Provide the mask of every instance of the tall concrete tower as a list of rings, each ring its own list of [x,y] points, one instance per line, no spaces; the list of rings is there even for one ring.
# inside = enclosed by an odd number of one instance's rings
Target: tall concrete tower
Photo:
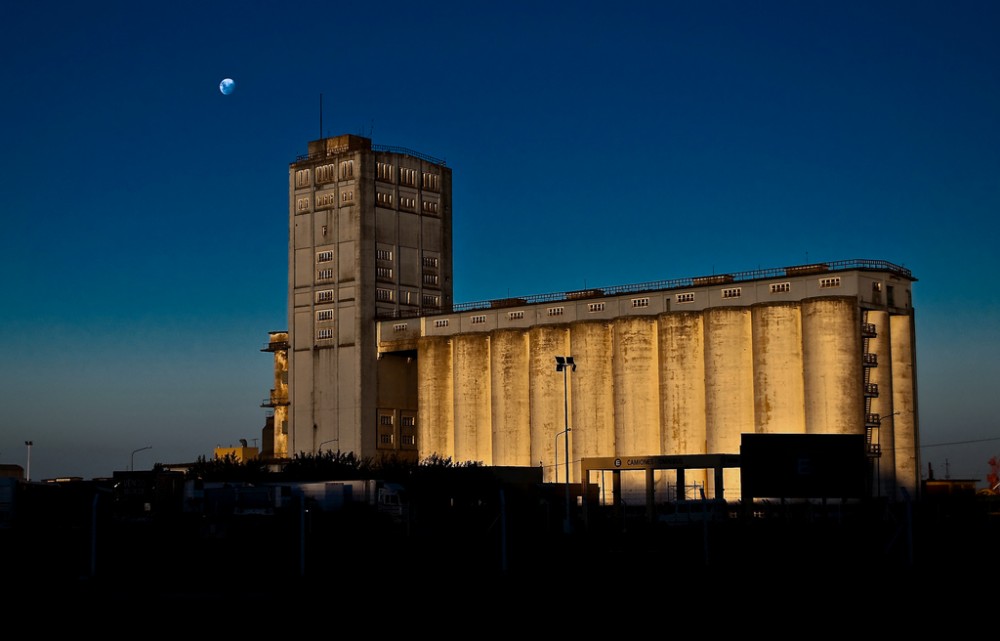
[[[372,145],[370,139],[349,134],[309,142],[308,152],[289,165],[289,349],[288,353],[290,408],[288,419],[288,455],[336,450],[375,459],[388,455],[417,459],[416,357],[404,351],[380,358],[377,347],[377,320],[414,317],[450,310],[453,304],[451,171],[442,161],[405,149]]]

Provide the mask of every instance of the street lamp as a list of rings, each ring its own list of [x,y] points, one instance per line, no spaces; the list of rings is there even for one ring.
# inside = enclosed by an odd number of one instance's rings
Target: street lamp
[[[555,356],[556,366],[556,371],[564,373],[564,406],[565,428],[563,432],[560,433],[564,435],[565,465],[566,465],[565,474],[565,499],[566,503],[565,510],[564,532],[568,533],[572,531],[571,514],[570,481],[569,472],[570,468],[569,449],[569,433],[571,430],[568,424],[568,372],[571,368],[575,373],[576,365],[572,356]]]
[[[328,440],[321,442],[317,448],[317,454],[322,455],[323,445],[330,443],[338,443],[338,453],[339,451],[339,438],[335,439]]]
[[[26,477],[26,481],[30,481],[30,471],[31,453],[31,449],[34,442],[29,440],[24,442],[27,447],[27,456]]]
[[[130,471],[134,471],[134,457],[136,453],[142,451],[152,449],[152,446],[146,446],[132,451],[131,458]]]

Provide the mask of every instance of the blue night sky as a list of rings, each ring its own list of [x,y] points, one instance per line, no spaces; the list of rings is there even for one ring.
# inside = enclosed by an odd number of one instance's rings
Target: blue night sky
[[[32,440],[31,478],[107,476],[134,463],[137,470],[210,456],[214,448],[259,439],[266,415],[260,404],[273,384],[271,355],[260,351],[270,330],[286,329],[288,166],[320,132],[320,94],[323,98],[322,135],[355,133],[445,159],[453,170],[456,303],[842,259],[880,259],[907,266],[915,275],[919,408],[924,475],[984,479],[1000,444],[995,405],[1000,377],[1000,290],[995,283],[1000,196],[1000,2],[742,1],[423,3],[48,2],[6,2],[0,11],[0,122],[4,128],[0,150],[0,263],[7,276],[0,326],[6,341],[0,377],[0,463],[26,464],[25,440]],[[218,89],[226,76],[237,82],[231,96]]]

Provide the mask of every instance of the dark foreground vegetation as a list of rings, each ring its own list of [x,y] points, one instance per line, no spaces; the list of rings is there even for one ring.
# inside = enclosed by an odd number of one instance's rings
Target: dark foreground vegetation
[[[610,506],[576,497],[580,487],[572,486],[574,502],[567,529],[564,485],[541,483],[540,470],[491,468],[440,461],[369,468],[335,454],[327,460],[299,460],[279,474],[229,461],[208,463],[183,473],[156,470],[88,481],[17,484],[15,499],[0,531],[5,595],[37,600],[40,594],[106,602],[266,602],[279,597],[301,602],[439,598],[453,603],[508,598],[552,600],[572,596],[580,603],[609,598],[654,599],[663,603],[730,601],[819,598],[856,606],[866,599],[940,600],[942,589],[975,597],[1000,562],[996,497],[965,495],[921,499],[911,503],[881,500],[761,502],[752,507],[709,503]],[[339,492],[332,503],[310,495],[317,483]]]

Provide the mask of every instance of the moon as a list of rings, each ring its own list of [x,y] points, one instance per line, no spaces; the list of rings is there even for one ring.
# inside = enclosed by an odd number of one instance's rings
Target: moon
[[[230,78],[225,78],[220,82],[219,89],[223,95],[230,95],[234,90],[235,86],[235,82]]]

